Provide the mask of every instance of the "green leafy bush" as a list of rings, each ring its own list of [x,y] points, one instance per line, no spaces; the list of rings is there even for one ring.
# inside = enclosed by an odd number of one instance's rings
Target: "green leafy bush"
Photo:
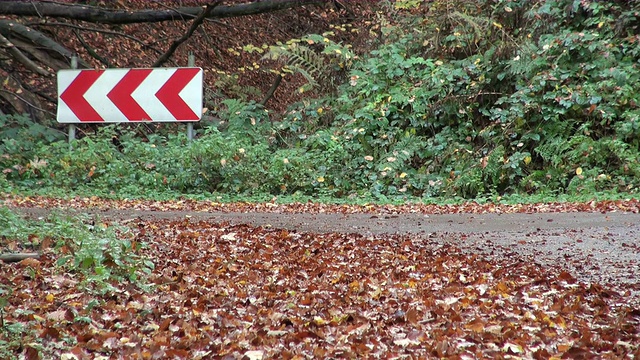
[[[635,12],[623,3],[548,1],[534,3],[525,1],[436,1],[422,6],[430,6],[430,21],[417,21],[413,18],[396,26],[382,28],[383,41],[369,58],[353,65],[350,82],[342,87],[337,98],[329,103],[335,116],[332,131],[350,156],[344,160],[350,174],[342,174],[341,184],[358,179],[358,187],[389,195],[404,190],[415,195],[452,195],[470,198],[491,194],[546,191],[580,191],[579,183],[597,184],[592,190],[632,191],[637,185],[638,151],[638,97],[632,89],[638,87],[637,23],[632,31],[621,33],[619,23],[635,23]],[[408,32],[408,22],[421,25]],[[362,158],[373,158],[373,167]],[[293,113],[304,113],[305,109],[296,109]],[[578,167],[585,173],[576,174]]]

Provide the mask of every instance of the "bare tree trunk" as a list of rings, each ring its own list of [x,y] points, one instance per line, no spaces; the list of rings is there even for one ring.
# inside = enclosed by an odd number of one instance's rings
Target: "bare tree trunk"
[[[172,10],[151,10],[129,11],[115,10],[89,6],[80,6],[76,4],[68,4],[40,1],[19,2],[15,1],[0,1],[0,15],[34,16],[72,19],[95,23],[116,24],[124,24],[181,20],[195,18],[201,13],[202,7],[183,7]],[[316,0],[267,0],[250,3],[222,6],[217,6],[206,18],[224,18],[258,14],[282,10],[306,5],[327,3],[326,1]]]

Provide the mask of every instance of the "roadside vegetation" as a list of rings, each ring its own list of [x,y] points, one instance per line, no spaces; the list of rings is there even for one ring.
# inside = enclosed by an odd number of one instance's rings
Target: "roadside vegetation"
[[[153,133],[144,132],[142,127],[104,126],[75,142],[71,152],[61,133],[17,116],[1,116],[0,189],[6,192],[90,193],[108,197],[235,196],[266,198],[281,196],[320,199],[368,199],[372,201],[430,201],[440,199],[480,200],[514,196],[551,197],[582,194],[609,197],[634,195],[639,180],[639,96],[635,90],[640,86],[637,6],[636,2],[516,1],[456,1],[400,1],[380,11],[378,19],[372,23],[366,53],[336,40],[341,32],[353,31],[349,26],[337,26],[330,32],[291,40],[285,44],[248,45],[236,51],[259,52],[266,58],[279,60],[280,67],[272,69],[286,78],[298,73],[306,79],[298,91],[321,95],[292,104],[284,114],[272,113],[238,89],[237,98],[210,98],[208,106],[216,121],[203,121],[196,140],[189,144],[181,126],[162,126]]]

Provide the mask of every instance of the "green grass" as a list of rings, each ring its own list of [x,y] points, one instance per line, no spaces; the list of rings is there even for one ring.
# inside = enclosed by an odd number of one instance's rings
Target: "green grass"
[[[452,205],[474,202],[481,204],[491,203],[508,205],[521,204],[556,203],[581,203],[593,201],[610,201],[636,199],[640,197],[634,192],[624,193],[613,191],[605,191],[594,193],[581,194],[551,193],[523,194],[515,194],[484,196],[473,199],[467,199],[460,197],[431,197],[391,196],[384,198],[368,195],[340,198],[325,196],[316,197],[303,195],[281,195],[277,196],[272,194],[252,195],[237,195],[222,193],[189,194],[172,191],[159,192],[145,191],[126,193],[118,193],[99,191],[87,187],[72,190],[53,188],[23,189],[11,192],[11,194],[21,196],[39,196],[62,199],[72,199],[78,197],[96,197],[109,200],[119,200],[130,199],[160,201],[192,200],[197,201],[210,201],[227,204],[238,203],[257,203],[275,202],[279,204],[304,203],[310,202],[323,204],[352,205],[377,204],[382,205],[421,204]]]

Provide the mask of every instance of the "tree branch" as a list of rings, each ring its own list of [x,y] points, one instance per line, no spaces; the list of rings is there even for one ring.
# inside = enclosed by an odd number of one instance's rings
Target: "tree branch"
[[[68,68],[68,64],[61,60],[57,59],[42,51],[35,46],[31,43],[26,41],[20,40],[17,38],[13,38],[11,41],[14,45],[23,51],[27,52],[36,59],[42,63],[49,67],[55,71]]]
[[[272,85],[266,94],[264,98],[260,103],[264,107],[268,101],[274,94],[276,90],[280,84],[282,80],[282,76],[281,74],[277,74],[277,76]]]
[[[0,261],[2,261],[6,263],[13,262],[18,262],[28,258],[34,258],[36,259],[40,257],[40,253],[10,253],[6,254],[0,254]]]
[[[219,1],[212,4],[208,4],[203,10],[202,8],[201,14],[194,20],[186,33],[180,38],[176,40],[172,43],[170,47],[151,67],[160,67],[170,58],[180,45],[188,39],[203,22],[208,15],[219,5],[221,1]]]
[[[202,11],[202,7],[183,7],[172,10],[150,10],[128,11],[109,9],[91,6],[82,6],[75,4],[66,4],[37,1],[24,2],[20,1],[0,1],[0,15],[30,16],[62,18],[79,20],[93,23],[124,24],[181,20],[185,18],[196,18]],[[306,5],[319,4],[325,4],[326,0],[265,0],[250,3],[218,6],[206,18],[224,18],[258,14],[282,10]]]
[[[4,98],[10,103],[18,110],[20,109],[16,104],[10,97],[12,97],[16,100],[19,100],[28,106],[28,109],[32,109],[46,113],[51,116],[55,116],[56,114],[32,103],[24,97],[20,96],[14,92],[2,89],[0,89],[0,96]],[[27,112],[26,110],[21,112]]]
[[[4,47],[12,54],[15,59],[21,63],[28,69],[34,72],[44,76],[48,76],[52,75],[49,72],[32,61],[25,55],[12,43],[8,39],[2,35],[0,35],[0,46]]]

